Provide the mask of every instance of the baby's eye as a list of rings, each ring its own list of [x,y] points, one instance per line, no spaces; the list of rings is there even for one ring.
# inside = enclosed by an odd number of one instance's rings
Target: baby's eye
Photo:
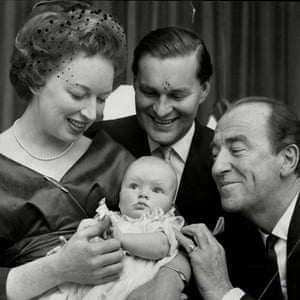
[[[139,186],[135,183],[130,183],[129,186],[130,189],[137,189],[138,187]]]
[[[156,193],[163,193],[164,192],[162,188],[156,187],[154,189],[153,187],[153,192]]]

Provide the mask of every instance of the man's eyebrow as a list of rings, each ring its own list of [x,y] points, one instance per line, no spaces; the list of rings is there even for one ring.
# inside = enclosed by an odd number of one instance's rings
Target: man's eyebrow
[[[148,90],[156,91],[156,88],[146,84],[140,83],[138,84],[139,88],[140,88]]]
[[[239,135],[232,136],[225,138],[225,142],[230,144],[232,144],[236,142],[241,142],[247,144],[248,144],[248,140],[246,136],[241,134]],[[213,147],[216,147],[216,142],[213,140],[209,145],[209,150],[212,151]]]
[[[172,94],[177,93],[188,93],[190,92],[189,88],[183,87],[182,88],[178,88],[174,89],[175,88],[170,88],[168,91],[168,93]],[[141,82],[138,85],[140,88],[153,91],[157,91],[158,92],[159,90],[157,88],[147,84],[145,84]]]
[[[237,135],[229,137],[225,139],[225,142],[228,143],[233,144],[231,143],[237,142],[248,143],[248,140],[246,136],[242,134],[238,135]]]
[[[138,85],[141,87],[150,88],[154,88],[152,86],[146,83],[144,83],[140,81],[139,80]]]
[[[184,88],[170,89],[170,93],[188,93],[191,91],[187,88],[183,87]]]

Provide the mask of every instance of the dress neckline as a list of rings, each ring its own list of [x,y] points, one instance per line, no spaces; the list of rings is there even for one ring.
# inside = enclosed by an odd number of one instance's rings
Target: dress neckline
[[[0,158],[2,157],[3,159],[15,164],[16,165],[20,168],[36,175],[44,179],[46,177],[50,178],[56,182],[61,183],[65,182],[68,175],[72,170],[72,169],[80,163],[85,158],[87,154],[95,149],[95,146],[99,144],[99,140],[101,142],[99,138],[100,134],[98,133],[103,130],[99,130],[92,140],[90,144],[84,153],[75,161],[71,167],[67,169],[63,176],[58,180],[42,173],[11,158],[2,153],[0,153]]]

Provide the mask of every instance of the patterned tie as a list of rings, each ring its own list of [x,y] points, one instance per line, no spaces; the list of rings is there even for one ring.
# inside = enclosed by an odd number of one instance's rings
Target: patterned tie
[[[274,300],[278,300],[283,299],[283,296],[280,283],[280,279],[278,270],[277,257],[274,247],[277,241],[278,241],[278,237],[275,236],[271,234],[267,236],[266,245],[266,253],[267,271],[268,277],[270,280],[270,284],[266,290],[266,291],[263,298],[262,299]]]

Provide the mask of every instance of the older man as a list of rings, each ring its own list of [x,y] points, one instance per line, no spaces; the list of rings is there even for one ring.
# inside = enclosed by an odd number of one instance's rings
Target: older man
[[[288,109],[285,105],[277,101],[265,98],[251,97],[239,101],[231,107],[218,123],[212,146],[214,161],[212,172],[220,193],[222,206],[226,211],[238,214],[249,221],[248,225],[240,223],[239,228],[231,228],[229,221],[228,234],[229,241],[225,248],[227,258],[231,265],[229,272],[229,279],[223,248],[215,239],[204,224],[195,224],[185,227],[184,232],[192,237],[197,247],[189,254],[197,281],[199,290],[206,300],[235,299],[253,299],[248,294],[263,300],[267,299],[272,300],[284,299],[295,300],[300,298],[300,202],[299,198],[300,178],[299,152],[300,146],[300,122]],[[180,242],[188,249],[191,241],[179,235]],[[237,285],[241,288],[232,288]]]

